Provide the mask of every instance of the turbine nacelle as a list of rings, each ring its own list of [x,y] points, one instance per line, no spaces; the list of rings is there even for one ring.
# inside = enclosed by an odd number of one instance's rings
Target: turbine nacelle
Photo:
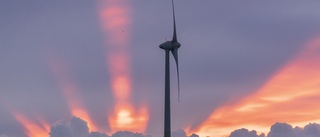
[[[176,49],[180,48],[181,44],[178,42],[167,41],[165,42],[159,45],[161,46],[158,46],[162,49],[171,51]]]

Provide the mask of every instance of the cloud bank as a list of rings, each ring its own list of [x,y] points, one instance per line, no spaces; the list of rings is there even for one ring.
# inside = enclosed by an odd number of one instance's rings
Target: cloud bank
[[[118,131],[114,133],[110,136],[105,133],[101,132],[93,131],[91,133],[87,122],[78,117],[74,116],[69,120],[65,119],[59,120],[51,124],[50,132],[48,134],[49,137],[154,137],[154,136],[141,133],[126,131]],[[259,133],[255,130],[250,131],[245,128],[237,129],[230,133],[229,137],[320,137],[320,124],[310,123],[302,128],[303,127],[294,127],[287,123],[281,123],[277,122],[270,127],[270,131],[266,134],[262,133]],[[182,129],[177,129],[179,130],[172,131],[172,137],[198,137],[200,136],[194,133],[188,136],[186,132]],[[0,137],[11,137],[1,133]]]
[[[49,132],[50,137],[153,137],[153,136],[135,132],[125,131],[118,131],[114,133],[110,136],[104,133],[95,131],[93,132],[89,132],[89,130],[88,123],[80,118],[75,116],[74,116],[69,120],[63,119],[59,120],[52,124],[51,123],[50,134]],[[181,129],[172,132],[172,137],[188,137],[185,131]],[[194,134],[193,134],[189,137],[199,137],[198,135]],[[1,137],[8,137],[6,136],[0,136]]]
[[[285,123],[278,123],[278,122],[271,126],[269,133],[265,136],[266,135],[262,133],[259,136],[255,130],[251,131],[248,131],[250,130],[244,128],[236,130],[231,133],[229,137],[315,137],[320,137],[320,124],[312,123],[309,124],[302,128],[300,127],[294,127],[293,129],[292,125]]]
[[[319,124],[311,123],[307,125],[303,128],[297,127],[294,128],[290,125],[286,123],[276,123],[271,127],[271,131],[268,133],[268,137],[319,137],[320,135],[320,126]]]
[[[104,133],[100,132],[89,132],[88,123],[80,118],[74,116],[69,120],[64,119],[56,121],[55,123],[51,124],[50,133],[49,132],[50,137],[153,137],[153,136],[135,132],[125,131],[118,131],[114,133],[110,136]],[[293,127],[292,125],[285,123],[281,123],[277,122],[271,126],[269,133],[266,135],[263,133],[259,133],[255,130],[250,131],[244,128],[238,129],[230,133],[229,137],[320,137],[320,124],[311,123],[303,127],[304,128],[298,127]],[[186,132],[182,129],[177,129],[179,130],[172,131],[172,137],[199,137],[199,135],[195,134],[188,136]],[[7,137],[9,136],[1,135],[0,137]]]

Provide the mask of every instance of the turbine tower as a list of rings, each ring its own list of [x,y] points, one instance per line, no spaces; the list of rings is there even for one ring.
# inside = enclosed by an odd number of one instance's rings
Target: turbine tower
[[[178,84],[178,99],[180,102],[180,87],[179,76],[178,57],[178,50],[181,45],[177,40],[176,28],[175,17],[174,4],[173,0],[172,0],[173,20],[173,37],[171,41],[167,41],[163,43],[159,46],[161,49],[165,50],[165,101],[164,128],[164,137],[171,137],[171,129],[170,102],[170,52],[171,52],[175,60],[177,68]]]

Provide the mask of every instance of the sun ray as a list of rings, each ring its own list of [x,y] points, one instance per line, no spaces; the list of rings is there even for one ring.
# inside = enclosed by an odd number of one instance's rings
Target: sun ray
[[[87,121],[88,125],[90,131],[99,131],[99,128],[96,126],[88,112],[82,103],[82,101],[79,94],[78,95],[79,90],[75,84],[74,84],[72,79],[71,74],[68,69],[68,65],[64,62],[55,58],[50,61],[50,66],[52,70],[58,85],[60,87],[62,95],[64,96],[68,104],[69,109],[71,115],[79,117],[84,120]]]
[[[109,125],[112,133],[119,130],[127,130],[139,132],[144,132],[149,119],[147,106],[141,107],[137,109],[133,106],[130,100],[132,87],[131,82],[132,79],[130,69],[130,49],[129,45],[130,41],[131,21],[132,21],[130,13],[131,11],[126,0],[115,0],[105,1],[101,0],[99,4],[100,4],[100,13],[101,25],[106,37],[105,36],[106,53],[106,62],[108,67],[108,71],[111,76],[111,85],[113,96],[115,99],[115,107],[111,114],[109,114],[108,119]]]
[[[12,112],[16,120],[24,127],[25,131],[26,134],[30,137],[44,137],[49,136],[50,125],[42,119],[43,118],[37,117],[37,118],[40,124],[36,124],[36,122],[31,121],[21,114],[16,112]]]
[[[22,126],[24,130],[25,135],[26,135],[29,137],[44,137],[49,136],[50,126],[49,122],[48,122],[42,118],[39,114],[33,113],[32,117],[34,118],[28,118],[28,117],[19,111],[17,111],[16,107],[12,106],[12,103],[5,98],[4,98],[0,96],[0,103],[16,120]]]

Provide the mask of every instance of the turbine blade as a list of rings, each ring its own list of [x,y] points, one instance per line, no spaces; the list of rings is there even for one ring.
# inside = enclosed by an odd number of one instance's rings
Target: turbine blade
[[[176,64],[177,68],[177,72],[178,86],[178,102],[180,102],[180,87],[179,72],[178,57],[178,48],[173,49],[175,50],[171,50],[172,53],[174,57]]]
[[[173,15],[173,22],[174,28],[172,29],[174,29],[172,42],[177,42],[177,38],[176,29],[175,14],[174,4],[173,0],[172,1]]]

